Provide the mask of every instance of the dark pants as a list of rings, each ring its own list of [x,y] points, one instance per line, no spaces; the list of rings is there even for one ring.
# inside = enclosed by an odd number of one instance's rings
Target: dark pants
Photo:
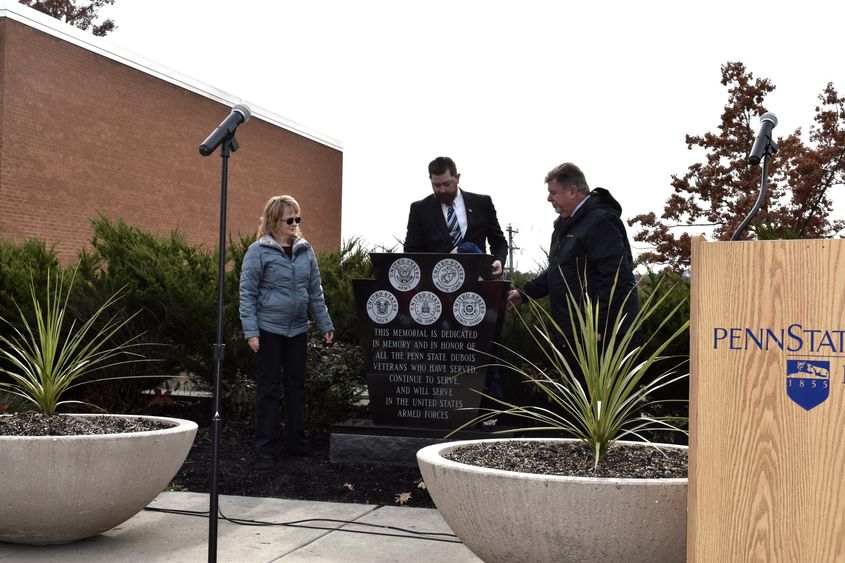
[[[285,403],[285,446],[287,450],[300,448],[307,445],[304,430],[304,409],[305,397],[304,384],[306,365],[307,333],[292,337],[286,337],[261,330],[257,358],[255,447],[257,455],[267,457],[274,455],[279,443],[279,399],[280,385],[283,378]]]

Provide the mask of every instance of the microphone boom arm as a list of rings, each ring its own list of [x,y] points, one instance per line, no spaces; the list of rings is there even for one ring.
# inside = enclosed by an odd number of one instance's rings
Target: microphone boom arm
[[[769,138],[764,151],[760,190],[758,197],[752,209],[731,237],[730,241],[736,241],[759,211],[766,196],[766,192],[768,176],[768,166],[770,157],[778,151],[778,147],[776,143]]]

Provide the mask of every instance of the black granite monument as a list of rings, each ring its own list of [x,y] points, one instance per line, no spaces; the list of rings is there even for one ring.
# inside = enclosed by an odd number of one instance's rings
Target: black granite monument
[[[476,391],[484,391],[487,365],[496,362],[489,354],[493,338],[503,319],[503,309],[509,282],[482,280],[481,275],[488,270],[494,257],[483,254],[445,254],[423,253],[404,254],[372,253],[371,257],[375,271],[375,279],[353,280],[361,345],[367,354],[367,380],[372,417],[374,425],[452,430],[477,416],[481,397]]]

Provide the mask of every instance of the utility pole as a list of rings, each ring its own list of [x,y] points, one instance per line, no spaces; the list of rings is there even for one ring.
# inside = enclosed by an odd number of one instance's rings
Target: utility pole
[[[509,251],[508,262],[508,279],[513,279],[514,265],[513,250],[519,250],[519,247],[515,247],[513,243],[513,235],[519,232],[517,229],[513,228],[511,224],[508,224],[506,230],[508,234],[508,247]]]

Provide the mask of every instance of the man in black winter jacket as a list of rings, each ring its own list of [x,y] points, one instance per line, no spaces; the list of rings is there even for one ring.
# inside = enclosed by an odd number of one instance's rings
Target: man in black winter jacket
[[[635,316],[639,308],[633,272],[633,260],[625,228],[621,218],[621,206],[604,188],[597,188],[591,191],[581,170],[573,163],[564,163],[551,170],[545,177],[548,188],[548,200],[560,217],[555,221],[549,254],[549,267],[520,289],[508,293],[508,310],[521,304],[527,298],[535,299],[549,295],[553,317],[569,339],[573,338],[567,303],[567,292],[571,291],[578,304],[582,303],[585,280],[586,290],[594,304],[599,302],[599,327],[612,327],[620,308],[624,308],[628,322]],[[562,337],[556,343],[570,357]],[[609,302],[614,282],[613,303]]]

